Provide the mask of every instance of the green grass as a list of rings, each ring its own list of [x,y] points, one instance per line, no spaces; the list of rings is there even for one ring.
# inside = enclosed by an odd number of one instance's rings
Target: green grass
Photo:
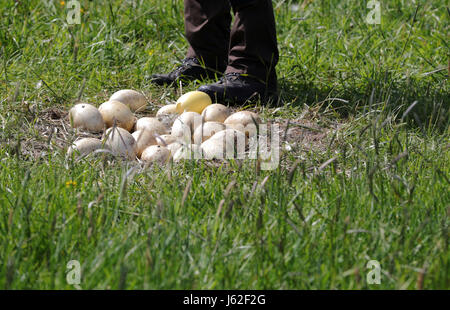
[[[448,217],[450,210],[449,142],[448,15],[445,1],[420,2],[419,8],[407,1],[382,1],[382,25],[368,25],[364,21],[369,10],[364,1],[309,1],[304,10],[293,11],[290,6],[304,1],[274,1],[281,58],[278,68],[282,101],[282,107],[256,105],[265,120],[302,119],[327,134],[318,140],[292,141],[293,151],[284,153],[279,168],[273,171],[259,171],[253,161],[217,163],[193,162],[150,168],[100,155],[77,161],[65,160],[65,149],[75,135],[62,136],[58,111],[68,111],[81,93],[81,100],[99,105],[118,89],[132,88],[144,91],[152,103],[144,114],[150,114],[161,105],[198,86],[194,84],[184,89],[156,88],[149,83],[151,73],[172,69],[186,48],[181,1],[81,1],[84,12],[81,25],[66,25],[66,8],[57,1],[10,1],[2,2],[0,32],[0,262],[0,289],[73,289],[66,281],[67,262],[78,259],[82,267],[81,288],[90,289],[449,289]],[[368,260],[379,260],[382,270],[381,285],[367,285]],[[306,137],[315,133],[303,128]]]

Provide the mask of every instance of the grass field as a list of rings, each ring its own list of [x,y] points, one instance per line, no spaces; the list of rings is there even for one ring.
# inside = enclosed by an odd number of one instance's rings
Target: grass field
[[[256,161],[205,162],[189,161],[164,167],[142,167],[136,162],[127,162],[98,155],[77,161],[64,159],[67,148],[77,135],[68,125],[67,110],[78,100],[99,105],[118,89],[131,88],[143,91],[151,103],[143,115],[149,115],[184,92],[196,89],[198,82],[186,88],[156,88],[149,83],[150,74],[172,69],[185,52],[182,0],[82,1],[81,25],[66,24],[67,4],[61,1],[2,1],[0,7],[0,282],[1,289],[75,289],[66,280],[68,261],[79,260],[82,270],[80,287],[87,289],[450,289],[450,258],[448,232],[450,208],[449,125],[449,13],[446,1],[381,1],[381,25],[369,25],[364,21],[369,11],[365,1],[336,0],[274,1],[280,52],[279,74],[282,105],[249,107],[265,118],[285,125],[292,120],[286,133],[291,151],[283,153],[279,167],[272,171],[260,170]],[[381,267],[381,285],[369,285],[366,280],[369,260],[378,260]]]

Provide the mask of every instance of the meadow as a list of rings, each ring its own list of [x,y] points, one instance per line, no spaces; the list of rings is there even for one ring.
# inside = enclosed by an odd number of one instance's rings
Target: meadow
[[[258,160],[230,160],[222,162],[192,161],[149,167],[100,154],[76,160],[65,158],[67,148],[78,136],[68,123],[67,112],[78,101],[99,105],[118,89],[131,88],[144,92],[150,103],[142,115],[151,115],[164,105],[202,84],[199,80],[186,87],[154,87],[150,82],[150,74],[174,69],[188,47],[184,37],[182,0],[81,1],[81,24],[67,24],[68,1],[0,1],[0,289],[77,289],[66,281],[68,261],[77,260],[81,265],[81,289],[450,289],[449,217],[450,211],[449,49],[448,42],[450,13],[445,0],[423,1],[381,0],[381,24],[367,24],[367,1],[334,0],[274,1],[280,56],[278,68],[281,102],[267,106],[259,104],[240,107],[258,112],[265,120],[280,123],[284,129],[283,151],[278,169],[262,171]],[[371,269],[366,266],[371,259],[380,262],[381,284],[369,284],[366,279]]]

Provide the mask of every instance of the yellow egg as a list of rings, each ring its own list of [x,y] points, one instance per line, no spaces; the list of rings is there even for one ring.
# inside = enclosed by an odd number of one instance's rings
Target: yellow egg
[[[208,106],[212,104],[212,101],[208,94],[198,91],[193,91],[185,94],[180,97],[177,102],[176,107],[176,111],[180,114],[186,111],[192,112],[196,112],[201,114],[204,109]]]

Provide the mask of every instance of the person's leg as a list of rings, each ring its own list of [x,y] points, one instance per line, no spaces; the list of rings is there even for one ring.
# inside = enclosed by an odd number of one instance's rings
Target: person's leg
[[[184,0],[185,6],[185,33],[190,46],[187,53],[187,58],[196,57],[202,63],[211,68],[223,73],[227,65],[228,59],[228,53],[230,37],[230,28],[232,19],[230,14],[231,8],[229,0]]]
[[[249,98],[256,95],[266,101],[270,97],[276,97],[277,85],[277,81],[275,69],[279,56],[276,35],[275,19],[271,0],[230,0],[235,14],[235,20],[231,31],[230,48],[226,76],[217,83],[203,86],[198,89],[207,93],[214,99],[218,101],[230,101],[236,103],[243,103]]]
[[[279,56],[277,44],[276,29],[272,3],[272,0],[231,0],[235,14],[235,21],[231,33],[229,61],[226,73],[234,72],[246,74],[267,83],[268,78],[275,75],[275,67],[278,62]]]
[[[221,75],[225,71],[228,60],[228,53],[230,36],[231,16],[230,12],[231,8],[229,0],[184,0],[185,26],[185,31],[189,46],[186,57],[178,68],[169,74],[157,74],[152,76],[152,82],[159,85],[170,84],[178,80],[185,81],[191,81],[197,79],[212,78],[216,75]]]

